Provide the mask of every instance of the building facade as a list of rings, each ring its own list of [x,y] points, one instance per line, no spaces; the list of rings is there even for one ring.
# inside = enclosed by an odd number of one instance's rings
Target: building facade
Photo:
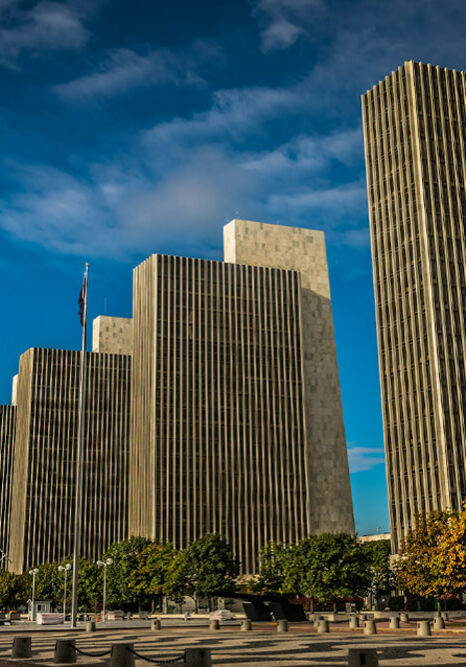
[[[16,407],[13,405],[0,405],[0,568],[7,569],[9,556],[9,527],[11,507],[11,496],[13,473],[14,452],[16,420]]]
[[[339,385],[323,233],[236,220],[225,227],[225,263],[155,255],[135,269],[133,301],[133,349],[129,532],[171,542],[180,549],[207,532],[219,532],[229,540],[245,572],[255,572],[258,552],[270,541],[294,542],[314,532],[355,531]]]
[[[397,552],[404,535],[412,527],[416,514],[437,509],[458,509],[466,498],[466,328],[466,246],[465,235],[466,213],[466,73],[408,61],[362,96],[362,102],[381,384],[390,517],[393,551]]]
[[[60,560],[73,552],[75,465],[77,434],[80,352],[32,348],[21,355],[17,389],[17,414],[9,547],[10,569],[20,572],[41,563]],[[114,354],[87,353],[87,375],[85,417],[85,437],[86,445],[84,463],[83,511],[81,555],[96,561],[110,544],[127,537],[127,505],[129,429],[130,356]]]

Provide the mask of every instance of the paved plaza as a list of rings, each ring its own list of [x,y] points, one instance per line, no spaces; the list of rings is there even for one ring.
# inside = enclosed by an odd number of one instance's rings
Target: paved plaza
[[[211,631],[204,625],[179,627],[169,626],[157,631],[127,623],[125,627],[100,626],[95,633],[88,634],[83,631],[32,626],[4,628],[0,633],[0,665],[9,657],[13,637],[19,634],[32,636],[33,656],[29,662],[52,664],[52,653],[56,638],[74,638],[78,648],[91,653],[104,652],[115,642],[133,642],[136,651],[153,659],[168,660],[182,655],[184,648],[199,647],[212,649],[212,665],[234,666],[240,665],[320,667],[343,666],[347,664],[348,648],[364,648],[375,647],[379,652],[379,664],[383,667],[401,667],[415,665],[461,665],[466,667],[466,627],[449,628],[428,638],[417,638],[414,625],[390,632],[378,622],[379,633],[375,636],[364,636],[361,630],[344,629],[341,624],[331,624],[331,634],[319,635],[311,623],[291,624],[289,633],[277,634],[275,624],[254,624],[252,632],[241,632],[238,626],[224,626],[218,631]],[[105,657],[96,658],[79,656],[77,665],[104,664]],[[137,660],[137,667],[149,666],[148,662]]]

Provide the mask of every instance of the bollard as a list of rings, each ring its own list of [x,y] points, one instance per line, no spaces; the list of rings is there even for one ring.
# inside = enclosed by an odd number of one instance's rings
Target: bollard
[[[210,649],[200,648],[190,648],[184,650],[184,661],[185,667],[211,667],[211,654]]]
[[[323,619],[319,621],[317,628],[317,632],[320,633],[328,633],[329,631],[329,621],[325,619]]]
[[[377,630],[375,621],[373,620],[367,620],[369,621],[365,621],[364,630],[364,634],[366,635],[370,635],[377,634]]]
[[[241,626],[241,631],[251,631],[252,629],[252,624],[250,619],[246,619],[242,621]]]
[[[407,623],[409,622],[409,618],[408,613],[404,612],[403,611],[400,615],[400,620],[403,622]]]
[[[13,639],[12,650],[12,657],[17,658],[28,658],[32,656],[31,640],[31,636],[25,636],[21,637],[16,637]]]
[[[87,621],[86,624],[86,631],[87,633],[91,633],[96,631],[96,625],[95,621]]]
[[[116,643],[112,645],[110,658],[108,662],[108,667],[134,667],[135,661],[135,657],[132,651],[134,647],[132,643]]]
[[[419,621],[417,624],[417,635],[425,637],[426,636],[431,636],[431,629],[430,622],[428,621],[422,620],[424,621]]]
[[[54,656],[54,663],[72,663],[76,662],[76,658],[75,641],[71,639],[66,639],[62,640],[56,640]]]
[[[277,625],[277,633],[289,632],[288,631],[288,621],[286,620],[280,619],[282,620],[278,620]]]
[[[360,627],[359,618],[356,616],[351,616],[349,620],[349,628],[353,629],[358,628]]]
[[[316,615],[318,616],[314,616],[313,621],[314,626],[317,628],[321,620],[325,620],[323,616]]]
[[[210,630],[219,630],[220,628],[220,624],[218,620],[216,618],[215,620],[211,620],[210,623],[209,628],[210,626]]]
[[[440,630],[445,629],[445,623],[444,619],[440,616],[436,616],[434,619],[434,630]]]
[[[378,667],[379,663],[378,664],[377,650],[372,648],[366,649],[360,649],[354,648],[348,650],[348,667],[359,667],[363,665],[366,667]]]
[[[153,631],[160,630],[161,628],[161,623],[160,619],[152,619],[151,624],[151,630]]]
[[[400,619],[398,616],[394,616],[390,618],[390,623],[389,625],[390,629],[399,629],[400,627]]]

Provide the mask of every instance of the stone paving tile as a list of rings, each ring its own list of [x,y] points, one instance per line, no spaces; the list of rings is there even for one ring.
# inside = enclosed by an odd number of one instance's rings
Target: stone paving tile
[[[198,646],[212,649],[213,666],[235,667],[239,665],[267,667],[344,667],[347,663],[348,647],[376,647],[379,651],[379,662],[381,667],[405,667],[427,665],[466,665],[466,631],[461,635],[445,634],[423,639],[410,635],[394,633],[367,637],[359,633],[337,632],[318,636],[310,625],[300,626],[291,626],[291,632],[277,635],[273,626],[254,628],[253,632],[241,632],[232,628],[210,631],[205,628],[164,628],[155,632],[143,629],[113,630],[99,629],[95,634],[68,631],[31,633],[34,653],[32,661],[50,663],[55,639],[75,638],[78,647],[90,652],[99,652],[110,647],[113,642],[133,642],[137,651],[152,658],[163,659],[172,658],[182,654],[184,648]],[[0,660],[9,656],[13,634],[29,634],[23,630],[19,632],[1,633],[0,638]],[[79,657],[78,664],[96,664],[100,660]],[[149,663],[138,660],[137,667],[148,667]]]

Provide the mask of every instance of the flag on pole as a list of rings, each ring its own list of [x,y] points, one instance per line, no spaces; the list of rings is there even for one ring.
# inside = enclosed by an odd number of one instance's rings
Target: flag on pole
[[[73,554],[72,593],[71,616],[71,627],[76,629],[77,625],[78,583],[82,518],[83,474],[83,464],[85,453],[85,412],[84,408],[86,399],[86,343],[87,321],[88,276],[89,264],[86,262],[83,282],[78,301],[80,321],[82,326],[82,341],[80,359],[78,410],[78,426],[76,454],[75,485],[75,507],[74,511]]]
[[[84,275],[83,282],[79,296],[78,302],[79,308],[79,314],[81,325],[84,326],[84,310],[86,298],[87,286],[87,271]]]

